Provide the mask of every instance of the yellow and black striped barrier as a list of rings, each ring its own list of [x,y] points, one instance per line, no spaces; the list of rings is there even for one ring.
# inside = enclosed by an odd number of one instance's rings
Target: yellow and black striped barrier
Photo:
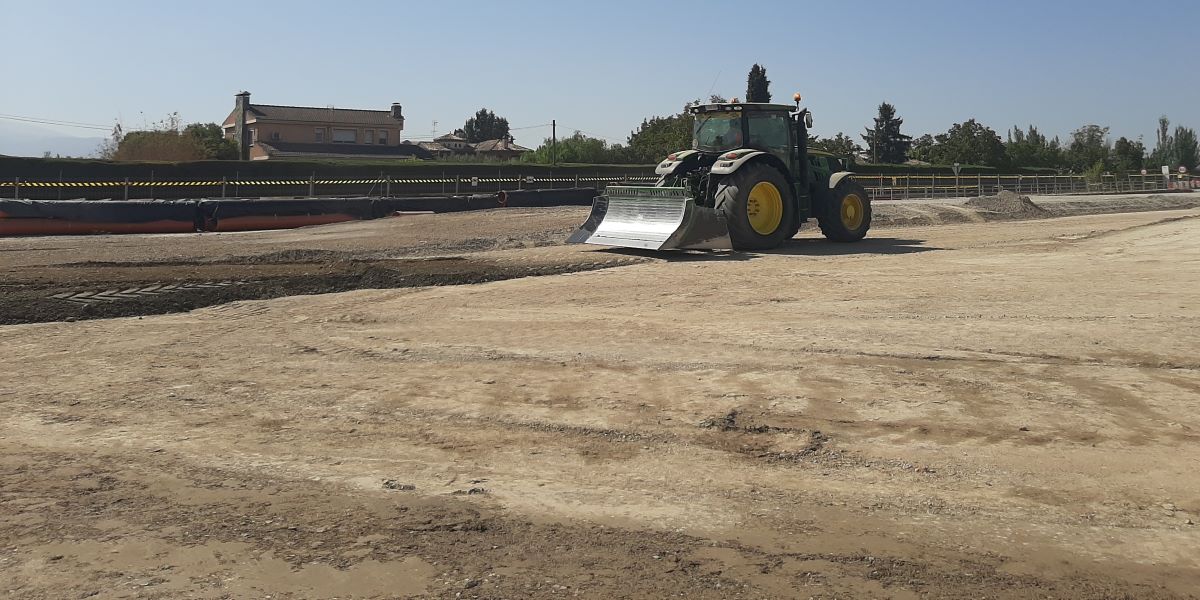
[[[567,177],[553,178],[531,177],[515,177],[511,178],[473,178],[397,179],[351,179],[329,180],[245,180],[165,181],[8,181],[0,182],[0,186],[7,187],[53,188],[100,187],[192,187],[235,186],[327,185],[438,184],[451,184],[455,183],[471,185],[484,183],[555,183],[626,181],[654,181],[654,177]]]

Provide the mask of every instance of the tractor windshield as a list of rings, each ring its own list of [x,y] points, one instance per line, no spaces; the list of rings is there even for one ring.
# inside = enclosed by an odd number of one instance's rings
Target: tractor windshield
[[[721,112],[697,115],[695,119],[694,132],[694,149],[706,152],[722,152],[739,148],[743,146],[741,113]]]

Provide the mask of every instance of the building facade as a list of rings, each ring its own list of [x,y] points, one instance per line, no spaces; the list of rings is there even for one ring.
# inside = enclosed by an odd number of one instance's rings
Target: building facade
[[[275,158],[350,158],[357,157],[409,159],[430,157],[429,153],[415,145],[402,143],[404,123],[401,104],[394,103],[389,110],[371,110],[251,104],[249,91],[236,94],[235,107],[222,125],[225,137],[239,143],[243,159],[260,160]]]

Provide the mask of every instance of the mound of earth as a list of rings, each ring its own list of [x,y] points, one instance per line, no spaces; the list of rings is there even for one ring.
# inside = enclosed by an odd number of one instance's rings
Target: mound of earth
[[[1022,196],[1010,191],[1005,190],[996,195],[973,198],[965,202],[965,206],[976,209],[982,212],[986,218],[1007,218],[1014,219],[1042,217],[1046,215],[1047,211],[1037,205],[1026,196]]]

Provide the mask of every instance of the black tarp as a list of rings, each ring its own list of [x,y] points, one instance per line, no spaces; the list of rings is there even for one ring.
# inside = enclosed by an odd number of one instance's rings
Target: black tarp
[[[191,200],[165,201],[109,201],[63,200],[45,201],[0,199],[0,218],[19,219],[33,218],[42,219],[57,219],[82,222],[139,223],[158,221],[177,221],[196,222],[197,201]]]

